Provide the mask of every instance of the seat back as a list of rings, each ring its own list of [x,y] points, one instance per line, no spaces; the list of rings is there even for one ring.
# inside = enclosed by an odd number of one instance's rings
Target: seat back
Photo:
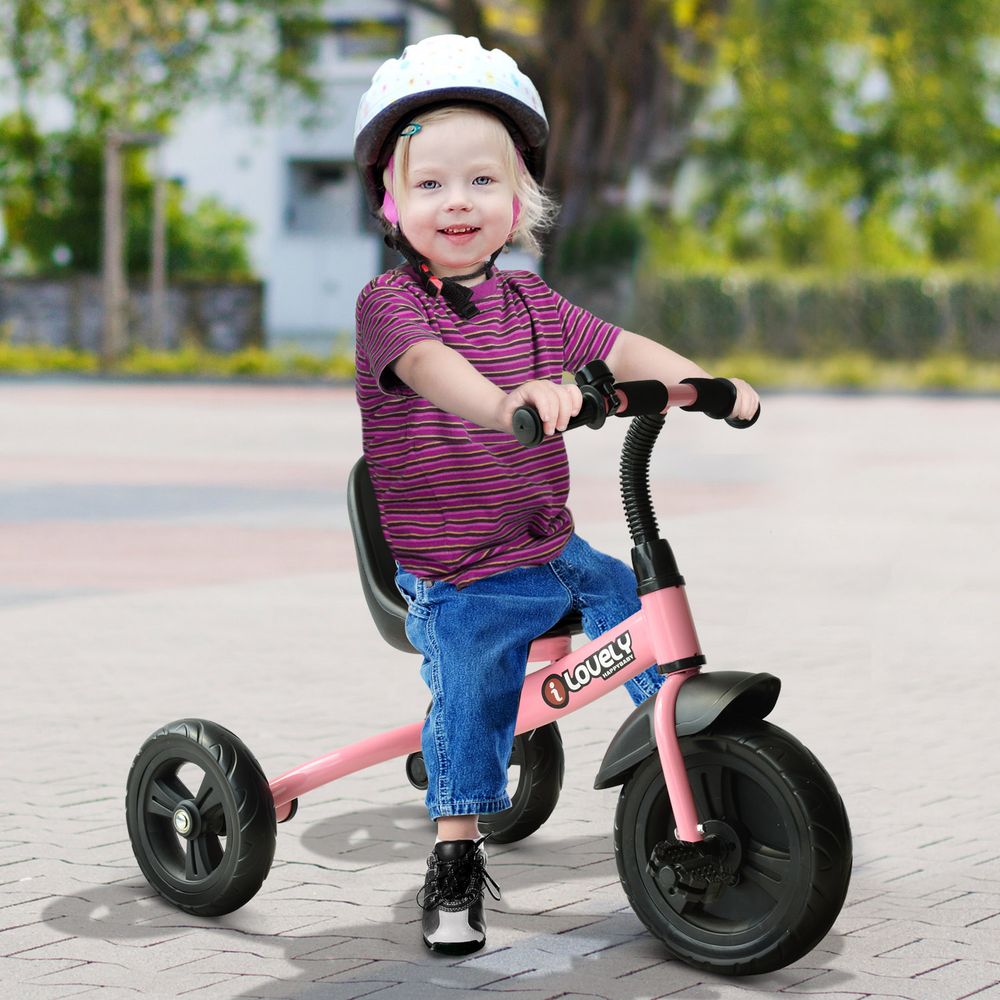
[[[364,595],[374,621],[382,637],[394,648],[407,652],[417,652],[405,634],[406,603],[395,585],[396,563],[385,540],[374,491],[366,461],[362,456],[355,464],[349,476],[347,492],[347,505]],[[570,611],[565,617],[539,639],[566,637],[583,632],[580,612]]]
[[[372,616],[381,635],[393,647],[406,652],[416,652],[405,633],[406,604],[395,584],[396,564],[384,538],[377,504],[366,460],[362,457],[356,462],[349,476],[347,494],[347,504],[363,591]]]

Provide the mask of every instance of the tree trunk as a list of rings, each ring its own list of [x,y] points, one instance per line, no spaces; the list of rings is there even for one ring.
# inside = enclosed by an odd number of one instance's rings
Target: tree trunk
[[[543,4],[539,47],[535,51],[515,53],[541,90],[549,114],[551,130],[547,184],[562,206],[559,228],[552,238],[547,273],[557,266],[559,243],[566,235],[625,205],[628,183],[636,170],[644,170],[654,185],[654,209],[665,215],[670,207],[674,178],[689,147],[691,124],[709,80],[719,34],[717,24],[727,11],[729,0],[702,0],[693,22],[680,26],[672,0],[639,0],[623,4],[614,0],[565,0]]]

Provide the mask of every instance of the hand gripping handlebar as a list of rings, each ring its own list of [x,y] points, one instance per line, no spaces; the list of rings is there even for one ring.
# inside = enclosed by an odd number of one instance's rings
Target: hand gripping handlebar
[[[600,428],[609,415],[628,416],[662,413],[672,406],[680,406],[684,410],[703,412],[715,419],[724,419],[732,427],[742,429],[752,426],[760,416],[760,406],[751,420],[728,419],[736,400],[736,388],[730,380],[723,378],[689,378],[672,387],[655,380],[615,383],[612,373],[603,362],[595,360],[576,373],[575,377],[583,395],[583,403],[578,414],[569,421],[566,430],[586,425],[594,429]],[[543,422],[533,406],[523,405],[516,410],[512,419],[514,435],[525,446],[537,446],[544,438]]]

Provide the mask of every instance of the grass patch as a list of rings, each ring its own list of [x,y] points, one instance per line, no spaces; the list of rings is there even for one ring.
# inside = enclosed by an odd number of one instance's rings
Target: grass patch
[[[23,374],[74,372],[86,373],[98,371],[98,359],[94,355],[66,348],[59,348],[42,345],[28,345],[12,344],[0,338],[0,372]]]
[[[354,356],[340,352],[324,357],[301,353],[275,352],[253,347],[229,354],[214,353],[195,346],[187,346],[174,351],[155,351],[144,348],[135,349],[121,359],[110,374],[141,377],[166,378],[256,378],[315,380],[319,379],[350,380],[354,375]],[[43,345],[18,345],[0,339],[0,373],[30,375],[50,373],[97,373],[100,369],[100,359],[94,353],[66,348],[54,348]]]
[[[915,360],[895,360],[879,359],[865,352],[850,351],[812,359],[792,359],[743,352],[710,359],[699,359],[700,365],[714,374],[744,379],[756,388],[812,388],[905,391],[933,391],[944,390],[978,392],[1000,392],[1000,362],[975,360],[956,353],[938,354]]]
[[[837,353],[815,359],[792,359],[745,351],[714,358],[698,358],[700,364],[711,373],[744,379],[757,388],[813,388],[930,391],[1000,392],[1000,361],[979,361],[958,353],[941,353],[910,361],[878,359],[868,353],[856,351]],[[134,350],[122,359],[111,374],[158,378],[273,379],[350,381],[355,375],[353,355],[343,350],[324,357],[300,352],[269,351],[255,347],[228,354],[216,354],[191,345],[175,351]],[[68,348],[15,344],[0,336],[0,373],[26,375],[70,373],[93,374],[100,371],[99,357],[92,353]]]

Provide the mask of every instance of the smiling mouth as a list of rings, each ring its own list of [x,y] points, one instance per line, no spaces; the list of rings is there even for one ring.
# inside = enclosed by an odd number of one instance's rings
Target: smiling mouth
[[[460,226],[453,226],[438,230],[446,235],[455,236],[468,235],[479,231],[478,227]]]

